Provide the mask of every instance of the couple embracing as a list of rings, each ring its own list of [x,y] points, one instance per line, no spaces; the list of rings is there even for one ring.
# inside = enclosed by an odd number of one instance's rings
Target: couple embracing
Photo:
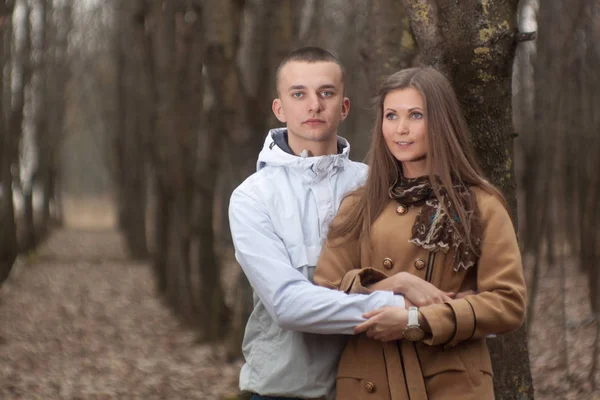
[[[252,393],[252,400],[303,399],[380,400],[494,399],[492,369],[485,337],[517,330],[525,317],[526,289],[515,231],[502,194],[484,178],[471,149],[466,122],[450,82],[434,68],[410,68],[388,76],[379,87],[367,166],[349,159],[350,144],[337,134],[339,124],[347,117],[351,104],[344,92],[344,68],[332,54],[318,47],[305,47],[293,52],[280,63],[276,77],[277,97],[272,104],[273,113],[286,127],[270,130],[259,155],[256,171],[232,193],[229,216],[236,257],[253,289],[254,308],[246,327],[243,345],[245,362],[240,375],[240,389]]]

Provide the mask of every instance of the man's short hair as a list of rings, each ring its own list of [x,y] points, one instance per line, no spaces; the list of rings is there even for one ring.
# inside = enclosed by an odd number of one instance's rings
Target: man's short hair
[[[279,78],[280,72],[286,64],[293,61],[310,63],[325,62],[332,62],[338,65],[340,68],[342,76],[342,83],[344,82],[345,76],[345,70],[338,58],[336,57],[328,51],[322,48],[314,46],[304,46],[293,51],[284,58],[279,65],[276,72],[276,87],[278,87]]]

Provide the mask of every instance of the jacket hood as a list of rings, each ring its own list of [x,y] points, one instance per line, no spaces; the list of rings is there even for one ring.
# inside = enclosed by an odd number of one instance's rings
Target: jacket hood
[[[286,152],[277,145],[274,140],[274,135],[282,134],[288,128],[277,128],[269,130],[262,149],[258,157],[257,166],[257,171],[259,171],[267,166],[282,166],[295,167],[303,169],[308,168],[313,168],[314,165],[333,167],[340,166],[344,163],[344,161],[349,159],[350,144],[347,140],[339,136],[337,137],[338,143],[343,148],[340,154],[311,157],[293,155]]]

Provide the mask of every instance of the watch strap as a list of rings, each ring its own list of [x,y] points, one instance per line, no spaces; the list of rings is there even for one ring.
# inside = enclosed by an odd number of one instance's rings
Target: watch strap
[[[407,326],[419,326],[418,317],[418,308],[416,307],[410,307],[408,311],[408,321]]]

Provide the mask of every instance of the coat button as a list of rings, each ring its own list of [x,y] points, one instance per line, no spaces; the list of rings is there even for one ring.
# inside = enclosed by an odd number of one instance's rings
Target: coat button
[[[393,260],[389,258],[385,258],[383,261],[383,264],[384,268],[389,269],[393,268]]]
[[[425,266],[425,261],[423,259],[417,258],[419,259],[415,260],[414,265],[416,268],[420,270],[421,269]]]
[[[376,388],[375,384],[371,382],[367,382],[365,385],[365,388],[368,393],[374,393]]]
[[[408,207],[405,205],[402,204],[398,205],[396,209],[396,213],[399,215],[403,215],[407,213],[408,211]]]

